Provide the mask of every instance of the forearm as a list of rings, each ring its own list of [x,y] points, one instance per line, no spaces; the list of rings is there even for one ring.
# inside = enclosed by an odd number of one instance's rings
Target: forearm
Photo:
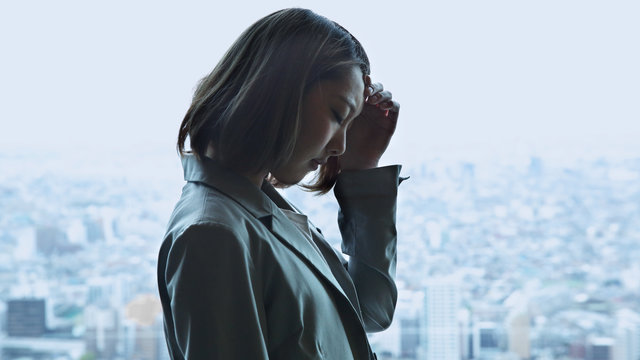
[[[396,263],[396,247],[397,241],[395,219],[397,190],[399,178],[400,165],[381,168],[342,173],[339,177],[334,190],[340,206],[338,221],[343,240],[342,247],[344,253],[350,256],[348,270],[356,288],[367,331],[381,331],[390,325],[393,315],[397,298],[397,290],[394,282]]]

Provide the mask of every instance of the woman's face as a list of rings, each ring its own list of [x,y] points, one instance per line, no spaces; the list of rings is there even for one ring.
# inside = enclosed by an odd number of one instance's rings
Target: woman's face
[[[301,129],[291,159],[280,167],[272,170],[272,175],[281,183],[290,185],[295,184],[302,180],[306,174],[317,169],[319,165],[324,164],[330,156],[340,156],[346,149],[346,132],[353,119],[360,114],[364,101],[364,84],[362,72],[358,67],[354,66],[341,79],[321,81],[316,85],[304,96],[301,123]]]

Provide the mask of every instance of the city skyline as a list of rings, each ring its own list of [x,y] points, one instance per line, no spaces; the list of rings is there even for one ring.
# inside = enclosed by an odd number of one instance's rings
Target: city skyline
[[[373,346],[384,359],[421,359],[431,353],[458,353],[465,358],[484,353],[491,359],[513,359],[513,353],[524,359],[528,353],[537,359],[585,358],[596,353],[616,354],[635,354],[640,348],[640,321],[638,268],[640,225],[640,157],[623,160],[596,159],[559,167],[539,157],[530,157],[528,162],[506,165],[432,159],[419,166],[405,166],[402,174],[412,176],[400,186],[398,208],[398,260],[397,279],[400,295],[395,321],[389,330],[371,337]],[[139,160],[130,156],[120,160],[118,173],[99,162],[79,164],[72,173],[55,163],[66,163],[66,158],[50,158],[45,162],[48,168],[39,167],[43,156],[12,156],[0,155],[0,167],[14,170],[0,174],[0,294],[0,319],[15,318],[20,314],[8,314],[7,301],[25,298],[47,299],[47,332],[40,338],[0,337],[0,345],[18,350],[30,341],[38,346],[73,351],[100,351],[104,358],[115,359],[136,353],[146,359],[156,359],[164,350],[155,286],[155,266],[157,251],[169,214],[183,184],[177,177],[149,181],[144,169],[135,170]],[[318,197],[295,188],[285,190],[286,197],[306,213],[334,246],[339,247],[340,237],[336,223],[337,206],[331,195]],[[437,332],[443,325],[452,336],[440,350],[428,347],[429,332]],[[165,161],[154,157],[142,154],[151,164]],[[452,350],[453,337],[461,339],[459,348]],[[437,278],[450,278],[443,288]]]

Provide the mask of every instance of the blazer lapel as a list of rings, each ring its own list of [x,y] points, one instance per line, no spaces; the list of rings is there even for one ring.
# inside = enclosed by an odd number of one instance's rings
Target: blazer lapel
[[[212,159],[206,158],[198,159],[192,155],[184,155],[182,159],[185,181],[200,182],[216,189],[228,196],[244,208],[267,227],[271,233],[316,272],[320,278],[324,279],[350,303],[353,309],[351,302],[334,276],[329,266],[317,248],[303,237],[299,230],[286,216],[267,193],[278,193],[271,185],[265,182],[261,189],[251,182],[245,177],[223,167]],[[287,202],[278,195],[275,199],[278,201]]]
[[[332,283],[347,299],[356,312],[361,321],[362,321],[360,308],[356,290],[345,267],[339,256],[331,246],[326,242],[321,234],[312,225],[312,235],[314,244],[318,249],[314,248],[314,256],[319,251],[323,254],[322,261],[324,265],[328,265],[332,278]],[[301,211],[282,197],[271,184],[264,182],[262,186],[262,191],[280,208],[298,212],[301,213]],[[283,242],[283,237],[278,238]],[[286,224],[290,224],[289,220]]]
[[[300,231],[279,209],[276,213],[258,219],[275,235],[278,240],[285,244],[290,250],[304,260],[310,267],[316,271],[319,276],[328,282],[343,296],[347,299],[349,299],[334,276],[329,266],[318,248],[304,238]]]

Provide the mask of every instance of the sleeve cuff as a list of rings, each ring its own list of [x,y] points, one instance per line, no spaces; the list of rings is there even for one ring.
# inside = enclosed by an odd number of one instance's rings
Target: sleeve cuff
[[[342,195],[357,196],[368,195],[366,196],[377,195],[383,195],[396,194],[398,185],[403,181],[407,179],[399,176],[402,165],[391,165],[377,168],[362,170],[355,170],[343,171],[338,175],[334,191],[337,198],[341,198]]]

